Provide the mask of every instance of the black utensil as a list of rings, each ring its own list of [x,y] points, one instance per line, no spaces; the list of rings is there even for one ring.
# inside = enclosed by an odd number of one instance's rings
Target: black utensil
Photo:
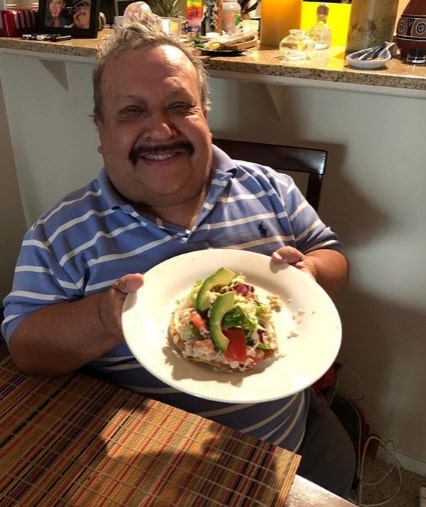
[[[375,59],[378,57],[382,50],[386,48],[389,42],[385,42],[381,44],[373,47],[367,51],[362,55],[357,59],[359,60],[368,60]]]

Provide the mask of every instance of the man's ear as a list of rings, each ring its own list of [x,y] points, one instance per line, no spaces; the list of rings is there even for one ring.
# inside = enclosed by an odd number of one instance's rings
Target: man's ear
[[[100,136],[100,132],[101,122],[99,119],[94,119],[94,121],[96,128],[98,132],[99,137]],[[102,141],[101,143],[97,148],[97,152],[102,155],[103,154]]]

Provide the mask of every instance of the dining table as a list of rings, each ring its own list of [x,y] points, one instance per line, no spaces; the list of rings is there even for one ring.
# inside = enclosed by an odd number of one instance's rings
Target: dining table
[[[55,377],[28,375],[20,371],[8,355],[0,361],[0,507],[43,507],[84,507],[119,506],[134,507],[199,506],[332,507],[346,507],[354,505],[296,474],[301,459],[299,455],[232,429],[81,372]]]

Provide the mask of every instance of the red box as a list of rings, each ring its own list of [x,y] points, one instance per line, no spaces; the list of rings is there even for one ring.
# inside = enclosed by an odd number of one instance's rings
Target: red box
[[[37,10],[33,9],[9,9],[0,11],[0,36],[5,37],[18,37],[26,33],[32,33],[36,31],[37,23]]]

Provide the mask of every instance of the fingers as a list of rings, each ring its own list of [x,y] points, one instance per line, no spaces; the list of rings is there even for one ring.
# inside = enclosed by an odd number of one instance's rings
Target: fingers
[[[273,252],[272,256],[272,260],[278,263],[285,263],[293,265],[296,265],[304,260],[305,256],[297,249],[293,247],[289,246],[284,246]]]
[[[308,274],[315,279],[315,276],[312,270],[312,266],[309,262],[308,256],[306,256],[301,252],[297,249],[293,247],[288,246],[286,247],[282,247],[275,251],[272,255],[272,260],[277,263],[281,264],[285,263],[291,265],[300,270]]]
[[[118,341],[124,339],[123,337],[121,325],[121,317],[124,301],[129,293],[134,292],[143,285],[143,275],[139,273],[133,273],[131,274],[127,274],[119,278],[110,288],[110,289],[100,294],[98,311],[101,322],[107,331],[117,337]]]
[[[120,278],[112,285],[112,289],[126,295],[129,293],[134,292],[140,288],[143,284],[143,275],[139,273],[134,273],[128,274]]]

